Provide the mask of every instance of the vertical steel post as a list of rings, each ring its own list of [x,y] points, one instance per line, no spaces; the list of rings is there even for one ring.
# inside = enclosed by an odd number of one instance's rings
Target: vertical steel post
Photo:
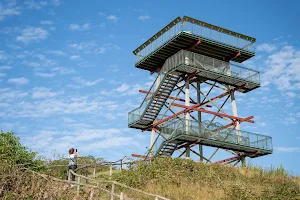
[[[199,103],[200,105],[201,101],[200,86],[200,82],[197,82],[197,103]],[[201,128],[202,116],[200,111],[198,111],[198,118],[199,126],[198,131],[199,131],[198,133],[201,137]],[[203,162],[203,147],[200,143],[199,146],[199,150],[200,158],[200,162]]]
[[[236,104],[236,101],[233,89],[231,92],[230,90],[230,94],[232,103],[232,107],[233,115],[236,117],[238,117],[238,112]],[[237,120],[236,125],[235,127],[238,139],[237,143],[238,142],[239,144],[241,140],[240,135],[240,124]],[[241,159],[242,166],[246,166],[246,161],[244,155]]]
[[[190,106],[190,94],[189,83],[189,79],[187,79],[185,83],[185,104],[186,106]],[[190,113],[188,112],[186,113],[185,114],[185,130],[187,135],[191,134],[189,133],[190,125]],[[190,147],[188,144],[186,147],[186,158],[190,158]]]

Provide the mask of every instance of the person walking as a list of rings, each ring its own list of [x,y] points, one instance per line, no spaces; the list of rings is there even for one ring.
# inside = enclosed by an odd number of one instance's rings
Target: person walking
[[[75,171],[73,170],[77,169],[77,162],[76,164],[77,157],[80,157],[79,153],[78,153],[76,148],[76,152],[74,148],[71,148],[69,151],[69,159],[68,170],[70,170]],[[72,181],[75,181],[75,175],[72,174]]]

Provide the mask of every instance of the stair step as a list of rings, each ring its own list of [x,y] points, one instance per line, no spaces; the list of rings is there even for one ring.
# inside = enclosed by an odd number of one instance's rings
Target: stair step
[[[157,113],[146,112],[145,115],[148,116],[152,116],[156,117],[157,115]]]

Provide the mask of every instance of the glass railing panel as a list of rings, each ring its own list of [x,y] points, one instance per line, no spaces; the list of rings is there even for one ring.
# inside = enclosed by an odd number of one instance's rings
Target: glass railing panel
[[[137,53],[135,61],[136,63],[143,59],[173,38],[178,34],[181,32],[200,36],[210,40],[234,47],[252,52],[255,52],[254,43],[244,39],[215,30],[209,29],[211,28],[201,26],[197,24],[192,23],[187,21],[183,23],[178,23],[174,26],[169,29],[150,43]]]
[[[241,79],[258,84],[260,84],[260,76],[259,72],[256,71],[251,69],[236,65],[228,63],[229,62],[222,61],[202,55],[187,51],[181,50],[183,56],[181,56],[182,61],[178,63],[183,63],[186,65],[191,65],[200,69],[203,69],[228,76]]]
[[[180,135],[190,135],[208,139],[232,144],[239,145],[256,148],[257,149],[268,150],[272,150],[272,141],[271,137],[240,130],[236,130],[233,128],[225,128],[218,131],[213,131],[221,127],[220,124],[215,125],[215,123],[210,125],[208,128],[208,122],[199,123],[195,121],[191,120],[181,119],[174,122],[166,126],[162,127],[162,131],[165,131],[167,135],[172,135],[172,137]]]

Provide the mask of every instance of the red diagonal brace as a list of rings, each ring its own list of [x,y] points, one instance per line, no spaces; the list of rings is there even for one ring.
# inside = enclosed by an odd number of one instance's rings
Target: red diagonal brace
[[[249,119],[253,118],[253,116],[252,116],[245,118],[236,117],[234,116],[222,113],[220,113],[212,111],[206,110],[207,109],[192,107],[194,108],[187,106],[184,105],[173,103],[171,105],[183,108],[185,108],[185,110],[182,110],[187,112],[190,111],[198,111],[206,113],[215,115],[221,117],[226,117],[232,119],[238,120],[240,122],[244,122],[244,121],[252,123],[254,123],[254,121]],[[190,110],[187,110],[188,109]]]
[[[228,61],[232,60],[237,57],[241,55],[240,51],[237,52],[237,53],[226,59],[225,60],[226,62],[230,62]]]
[[[171,119],[176,117],[177,116],[187,112],[190,110],[192,110],[192,109],[197,107],[201,105],[200,104],[196,104],[192,106],[187,108],[186,109],[175,114],[164,119],[159,121],[154,124],[153,123],[153,127],[156,127],[161,124]],[[146,131],[149,127],[145,129]]]
[[[240,155],[236,155],[238,156],[235,156],[231,158],[226,159],[215,162],[215,164],[219,164],[231,161],[238,160],[242,157]]]
[[[140,158],[151,159],[151,157],[143,155],[136,154],[132,154],[132,157],[136,157]]]
[[[197,42],[188,48],[184,49],[186,50],[190,50],[194,48],[200,44],[201,42],[200,38]]]
[[[199,70],[195,70],[195,71],[189,74],[185,77],[181,78],[178,82],[179,83],[183,81],[183,80],[187,80],[193,77],[198,73],[201,72]]]
[[[177,149],[174,150],[177,150],[185,147],[186,149],[186,147],[191,145],[195,145],[201,142],[199,141],[201,140],[197,140],[195,141],[189,142],[185,144],[181,145],[175,148]]]

